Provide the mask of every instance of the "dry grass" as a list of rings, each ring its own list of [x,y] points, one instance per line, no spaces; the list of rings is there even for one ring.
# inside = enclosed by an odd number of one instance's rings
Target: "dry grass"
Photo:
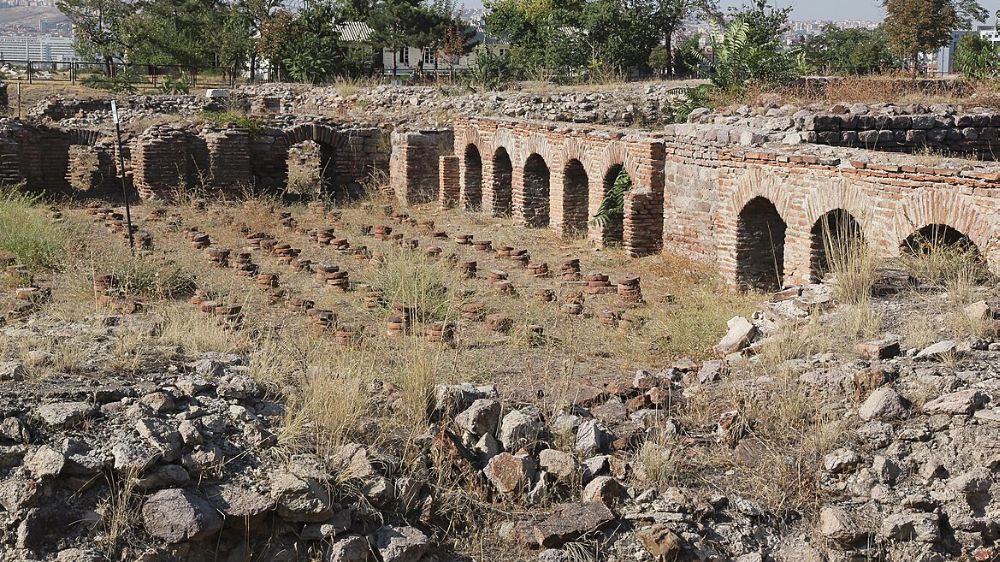
[[[99,505],[96,511],[100,516],[104,533],[98,541],[104,548],[109,558],[115,559],[122,549],[137,544],[137,531],[141,526],[141,509],[143,496],[136,487],[139,476],[138,471],[133,469],[122,475],[110,471],[106,474],[109,494]]]

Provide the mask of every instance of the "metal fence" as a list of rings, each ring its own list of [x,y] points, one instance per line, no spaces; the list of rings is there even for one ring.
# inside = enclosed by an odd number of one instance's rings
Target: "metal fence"
[[[213,87],[230,87],[248,81],[248,76],[234,74],[231,68],[223,67],[191,67],[179,65],[152,65],[132,63],[115,63],[108,65],[98,62],[18,60],[19,59],[0,59],[0,80],[12,81],[19,80],[29,84],[49,82],[68,82],[74,84],[91,80],[104,80],[114,77],[123,77],[128,76],[137,88],[156,88],[161,86],[165,79],[182,79],[192,86]]]

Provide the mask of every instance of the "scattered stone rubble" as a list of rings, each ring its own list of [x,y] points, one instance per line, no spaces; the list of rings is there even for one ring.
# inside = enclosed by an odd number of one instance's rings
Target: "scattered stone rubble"
[[[40,385],[17,384],[29,366],[14,360],[4,364],[0,429],[0,502],[4,519],[0,560],[245,560],[249,559],[410,562],[437,560],[448,551],[441,497],[431,485],[442,474],[520,509],[493,529],[506,543],[537,552],[540,560],[572,560],[567,544],[582,541],[603,542],[609,560],[911,560],[994,559],[998,502],[992,492],[1000,439],[1000,412],[993,399],[1000,370],[1000,341],[945,341],[922,349],[901,349],[887,340],[858,346],[872,358],[842,362],[826,356],[796,361],[788,368],[824,398],[850,428],[814,469],[822,496],[820,513],[771,512],[751,500],[707,486],[655,486],[648,481],[653,462],[674,463],[685,443],[700,442],[752,458],[751,435],[732,429],[741,412],[725,412],[714,427],[685,427],[675,410],[696,392],[748,383],[733,376],[741,357],[772,335],[780,306],[773,305],[750,319],[734,319],[717,349],[726,359],[697,364],[685,359],[659,372],[641,370],[600,385],[578,380],[557,409],[488,385],[460,384],[435,387],[429,430],[409,443],[418,453],[405,462],[384,446],[349,442],[325,456],[276,448],[276,433],[285,410],[282,391],[261,386],[248,375],[248,357],[209,353],[189,358],[163,348],[135,377],[103,371],[115,336],[130,331],[155,334],[161,322],[155,314],[98,316],[78,325],[46,318],[1,330],[6,338],[86,336],[94,341],[81,368],[100,377],[55,375]],[[369,400],[389,410],[398,402],[392,384],[371,384]],[[128,511],[128,529],[109,525],[121,508]],[[986,302],[970,309],[996,318],[996,307]],[[776,381],[767,378],[754,382],[763,392]]]

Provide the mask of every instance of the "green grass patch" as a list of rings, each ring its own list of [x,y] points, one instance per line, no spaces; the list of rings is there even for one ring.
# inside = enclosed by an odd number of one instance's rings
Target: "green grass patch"
[[[232,125],[247,130],[252,138],[259,136],[265,132],[267,128],[264,121],[261,119],[252,117],[236,111],[203,111],[200,116],[207,121],[221,127]]]
[[[54,270],[66,253],[68,243],[71,237],[69,230],[64,226],[53,222],[37,204],[40,198],[22,192],[23,184],[0,186],[0,249],[12,253],[17,256],[18,263],[34,271]]]

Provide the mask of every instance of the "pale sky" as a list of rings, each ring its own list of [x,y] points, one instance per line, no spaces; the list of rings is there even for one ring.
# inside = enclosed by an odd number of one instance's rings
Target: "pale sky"
[[[881,2],[877,0],[771,0],[771,5],[783,7],[791,6],[795,9],[792,14],[792,20],[832,20],[836,21],[851,20],[860,20],[881,21],[884,16]],[[993,16],[1000,7],[1000,0],[980,0],[980,4],[989,11],[990,17],[986,23],[992,26],[993,22]],[[720,0],[720,5],[724,8],[743,6],[745,0]],[[457,0],[455,4],[471,6],[482,6],[482,0]]]
[[[792,6],[794,10],[791,17],[796,20],[863,20],[880,21],[885,16],[881,1],[875,0],[772,0],[771,5],[778,7]],[[992,14],[986,23],[992,25],[993,21],[993,16],[1000,7],[1000,0],[980,0],[980,4]],[[721,0],[720,5],[726,8],[740,6],[745,3],[741,0]]]

